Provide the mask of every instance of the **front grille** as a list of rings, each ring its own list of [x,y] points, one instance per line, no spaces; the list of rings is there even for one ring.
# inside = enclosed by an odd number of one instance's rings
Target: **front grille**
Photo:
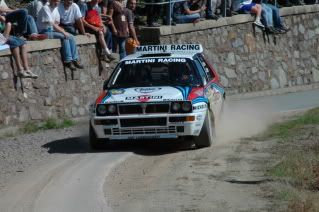
[[[169,103],[138,103],[136,104],[121,104],[117,107],[119,107],[119,114],[125,115],[130,114],[145,114],[164,113],[169,113]]]
[[[172,134],[176,133],[176,127],[174,126],[168,126],[170,127],[165,127],[147,128],[128,128],[124,129],[114,128],[112,130],[112,135],[138,135],[157,134]]]
[[[169,111],[169,104],[148,104],[146,108],[145,113],[168,113]]]
[[[119,113],[122,114],[143,114],[143,111],[141,105],[119,105]]]
[[[163,117],[159,118],[140,118],[124,119],[120,119],[121,128],[122,127],[132,127],[149,126],[165,126],[167,123],[167,119],[166,117]]]

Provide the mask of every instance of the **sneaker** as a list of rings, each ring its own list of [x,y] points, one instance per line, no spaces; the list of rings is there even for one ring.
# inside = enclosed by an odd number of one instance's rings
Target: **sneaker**
[[[282,25],[284,26],[280,27],[280,29],[285,30],[287,33],[290,29],[290,27],[286,25]]]
[[[73,66],[72,62],[68,62],[64,63],[64,65],[65,67],[70,69],[72,71],[76,71],[77,69]]]
[[[23,73],[25,73],[31,77],[29,78],[37,79],[38,77],[38,75],[34,74],[31,70],[27,70]]]
[[[22,70],[20,71],[18,71],[18,77],[23,78],[31,78],[31,77],[26,71]]]
[[[43,40],[48,38],[48,35],[44,34],[31,34],[29,37],[30,40]]]
[[[84,66],[81,64],[80,64],[78,60],[73,60],[75,61],[72,61],[74,66],[79,69],[84,69]]]
[[[256,26],[263,28],[265,27],[261,22],[260,20],[255,20],[254,23]]]

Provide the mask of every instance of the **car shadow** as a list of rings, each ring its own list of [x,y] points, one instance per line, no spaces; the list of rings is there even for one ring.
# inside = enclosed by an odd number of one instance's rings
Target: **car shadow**
[[[173,140],[132,140],[118,141],[114,141],[105,145],[98,151],[91,150],[88,142],[89,138],[86,136],[82,136],[78,137],[75,137],[57,140],[49,142],[41,147],[47,149],[48,153],[53,154],[59,153],[62,154],[70,154],[93,153],[118,152],[132,152],[139,155],[149,156],[169,154],[184,151],[194,150],[195,148],[193,144],[189,141]]]

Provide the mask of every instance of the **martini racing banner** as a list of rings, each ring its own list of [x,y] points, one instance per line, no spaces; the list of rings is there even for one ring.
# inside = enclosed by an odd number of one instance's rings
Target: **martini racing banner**
[[[201,44],[173,44],[169,45],[156,45],[140,46],[136,47],[136,52],[141,53],[149,54],[154,53],[169,53],[180,52],[195,53],[199,53],[203,52],[203,48],[202,48]]]

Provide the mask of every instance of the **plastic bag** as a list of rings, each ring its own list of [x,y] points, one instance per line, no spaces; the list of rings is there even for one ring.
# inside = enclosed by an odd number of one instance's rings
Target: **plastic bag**
[[[129,55],[127,54],[131,54],[135,53],[135,49],[138,45],[136,41],[132,38],[128,38],[126,42],[126,48],[125,46],[126,50],[126,54]]]

